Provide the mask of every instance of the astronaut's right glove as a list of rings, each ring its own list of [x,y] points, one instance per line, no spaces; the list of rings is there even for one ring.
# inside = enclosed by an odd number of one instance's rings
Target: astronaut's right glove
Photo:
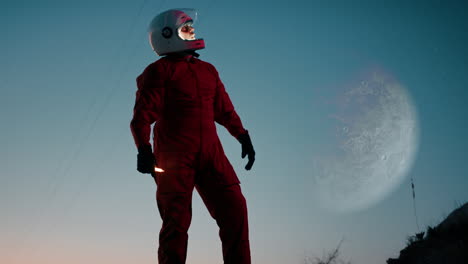
[[[155,158],[154,156],[150,145],[143,145],[138,148],[137,163],[137,169],[140,173],[149,174],[150,174],[154,173],[155,162]]]
[[[247,154],[248,158],[248,162],[246,166],[245,167],[246,170],[250,170],[252,167],[255,160],[255,152],[249,135],[247,131],[245,134],[242,134],[237,137],[238,141],[241,143],[242,147],[242,152],[241,157],[244,158]]]

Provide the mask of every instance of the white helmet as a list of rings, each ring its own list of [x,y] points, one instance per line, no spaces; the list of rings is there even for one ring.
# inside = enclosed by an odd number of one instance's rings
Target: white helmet
[[[180,36],[181,28],[187,25],[191,26],[196,21],[197,13],[195,9],[187,9],[173,9],[165,11],[154,17],[149,26],[149,40],[153,50],[160,56],[175,52],[199,50],[205,48],[205,44],[203,39],[184,39]]]

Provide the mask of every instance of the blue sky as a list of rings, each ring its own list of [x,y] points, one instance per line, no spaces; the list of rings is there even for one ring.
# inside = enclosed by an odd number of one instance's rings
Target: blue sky
[[[201,58],[215,65],[246,128],[250,131],[258,157],[252,172],[243,171],[245,161],[240,159],[240,145],[222,127],[218,130],[226,153],[239,176],[248,203],[251,231],[252,256],[255,263],[299,263],[305,255],[320,256],[343,238],[342,255],[354,263],[383,263],[387,258],[396,256],[405,243],[406,237],[417,232],[411,199],[410,176],[415,179],[419,224],[421,228],[436,224],[459,203],[467,201],[466,156],[468,127],[467,121],[468,43],[467,5],[461,1],[427,1],[419,3],[404,1],[293,1],[284,2],[256,1],[101,1],[2,1],[0,11],[0,89],[1,145],[0,204],[0,262],[8,263],[61,263],[128,262],[154,263],[157,234],[161,223],[155,205],[153,180],[135,171],[136,153],[129,127],[134,99],[136,76],[157,57],[148,45],[146,29],[152,17],[161,11],[176,7],[193,7],[199,10],[196,34],[205,39],[207,49],[200,51]],[[412,169],[399,187],[372,207],[356,212],[334,213],[321,207],[311,193],[310,178],[314,176],[310,160],[328,135],[321,121],[328,112],[320,102],[344,86],[364,69],[377,66],[392,74],[408,91],[417,111],[420,128],[419,146]],[[221,250],[215,224],[195,193],[194,198],[194,217],[190,232],[189,263],[221,263]]]

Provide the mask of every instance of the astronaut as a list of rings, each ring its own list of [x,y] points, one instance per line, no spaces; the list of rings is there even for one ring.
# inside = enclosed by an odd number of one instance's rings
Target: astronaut
[[[248,132],[243,126],[224,87],[214,66],[199,59],[195,51],[205,47],[204,40],[195,38],[193,23],[196,17],[195,9],[172,9],[157,15],[152,21],[149,28],[149,37],[152,48],[161,58],[149,65],[137,79],[137,88],[133,117],[130,126],[138,150],[137,161],[137,170],[142,173],[152,173],[157,186],[156,198],[162,224],[159,236],[158,260],[160,264],[182,264],[186,262],[188,231],[191,221],[192,190],[197,190],[212,217],[216,220],[222,245],[224,264],[251,264],[246,201],[241,191],[239,180],[224,152],[216,131],[215,121],[224,126],[241,144],[242,158],[249,157],[245,169],[250,171],[255,159],[255,152]],[[151,127],[153,123],[153,149],[150,143]],[[155,167],[163,170],[155,172]]]

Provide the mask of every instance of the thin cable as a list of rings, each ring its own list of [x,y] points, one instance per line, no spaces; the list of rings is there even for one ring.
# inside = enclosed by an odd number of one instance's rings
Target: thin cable
[[[72,158],[67,160],[70,162],[65,162],[66,158],[62,159],[53,176],[48,185],[49,187],[54,182],[56,183],[52,186],[52,190],[46,203],[44,203],[39,210],[37,217],[33,218],[37,220],[26,233],[23,241],[20,245],[24,245],[40,223],[44,216],[45,208],[56,195],[62,186],[64,180],[71,170],[75,160],[79,157],[93,132],[96,125],[102,114],[109,103],[111,98],[115,92],[116,89],[120,84],[123,74],[120,74],[118,80],[118,85],[113,86],[105,100],[97,115],[92,122],[86,134],[79,144],[77,148],[71,156]],[[135,15],[122,45],[129,39],[134,30],[134,28],[148,0],[144,0],[139,9],[137,14]],[[98,102],[96,97],[92,104],[88,108],[84,118],[80,122],[85,122],[91,114],[91,110]],[[59,174],[60,168],[65,166],[63,175],[58,182],[56,181]],[[125,73],[128,65],[125,66]],[[62,155],[66,157],[70,155]],[[130,61],[128,59],[126,64]],[[111,67],[114,65],[112,62]],[[66,165],[63,163],[69,163]],[[79,137],[77,136],[73,138]]]

